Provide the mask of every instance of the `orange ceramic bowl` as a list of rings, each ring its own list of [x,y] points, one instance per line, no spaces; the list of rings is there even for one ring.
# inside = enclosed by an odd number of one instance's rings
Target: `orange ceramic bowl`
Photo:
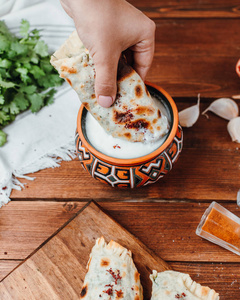
[[[85,124],[85,119],[87,111],[82,104],[80,108],[77,119],[76,146],[78,157],[84,169],[94,178],[113,187],[133,188],[147,185],[155,182],[161,178],[170,171],[177,160],[182,149],[183,137],[182,129],[179,124],[177,106],[169,94],[161,88],[154,84],[146,82],[147,87],[151,95],[159,99],[168,111],[171,118],[170,125],[170,129],[167,137],[163,144],[160,147],[149,154],[141,157],[130,159],[121,159],[108,156],[95,149],[90,143],[86,135]]]

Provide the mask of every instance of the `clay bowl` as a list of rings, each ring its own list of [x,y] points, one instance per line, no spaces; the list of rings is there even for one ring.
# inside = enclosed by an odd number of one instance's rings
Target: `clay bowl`
[[[134,188],[143,186],[154,183],[168,173],[172,169],[173,165],[177,160],[182,149],[183,137],[182,129],[179,123],[177,107],[174,101],[168,93],[158,86],[149,82],[146,82],[147,87],[152,96],[155,96],[165,107],[168,111],[171,117],[170,128],[167,138],[161,146],[149,154],[141,157],[129,159],[121,159],[108,156],[95,149],[90,143],[86,135],[85,124],[85,120],[87,111],[82,104],[80,108],[77,119],[76,146],[78,157],[84,169],[94,178],[113,187],[130,188]]]

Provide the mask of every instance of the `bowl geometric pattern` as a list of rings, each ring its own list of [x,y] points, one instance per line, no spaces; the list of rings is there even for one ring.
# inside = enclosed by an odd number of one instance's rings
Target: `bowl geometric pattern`
[[[76,148],[78,157],[84,169],[88,171],[92,177],[100,181],[113,187],[132,188],[143,186],[153,183],[164,176],[171,170],[173,165],[177,160],[182,149],[183,139],[183,134],[181,126],[179,125],[174,138],[170,145],[162,152],[154,158],[138,165],[133,165],[129,166],[125,165],[121,165],[117,166],[102,160],[89,152],[87,148],[83,143],[79,136],[78,132],[76,132]]]

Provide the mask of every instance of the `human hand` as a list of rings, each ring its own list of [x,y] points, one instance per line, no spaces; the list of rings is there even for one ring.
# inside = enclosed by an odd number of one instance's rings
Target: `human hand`
[[[133,67],[141,77],[144,80],[152,62],[154,51],[155,29],[155,23],[147,17],[140,11],[124,0],[60,0],[63,7],[69,16],[73,18],[78,34],[84,45],[89,51],[94,61],[96,71],[95,88],[96,96],[99,104],[104,107],[110,107],[116,98],[117,87],[116,83],[118,62],[122,52],[126,50],[130,50],[133,62],[132,65]]]

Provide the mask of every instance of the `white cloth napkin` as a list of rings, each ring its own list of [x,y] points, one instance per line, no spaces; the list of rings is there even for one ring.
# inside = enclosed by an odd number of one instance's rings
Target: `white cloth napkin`
[[[8,135],[8,141],[4,146],[0,148],[0,207],[9,201],[10,194],[12,189],[21,189],[24,185],[19,182],[17,178],[35,179],[24,175],[46,168],[59,166],[60,160],[71,160],[74,156],[75,150],[74,139],[77,115],[80,103],[76,94],[65,82],[55,95],[55,100],[53,104],[43,108],[40,112],[33,114],[29,111],[27,111],[18,116],[14,122],[3,129]],[[0,0],[0,15],[12,32],[17,33],[22,18],[29,21],[32,29],[36,28],[41,30],[42,37],[48,45],[51,53],[55,51],[67,38],[74,29],[74,23],[63,10],[58,0],[43,1],[31,0]]]

